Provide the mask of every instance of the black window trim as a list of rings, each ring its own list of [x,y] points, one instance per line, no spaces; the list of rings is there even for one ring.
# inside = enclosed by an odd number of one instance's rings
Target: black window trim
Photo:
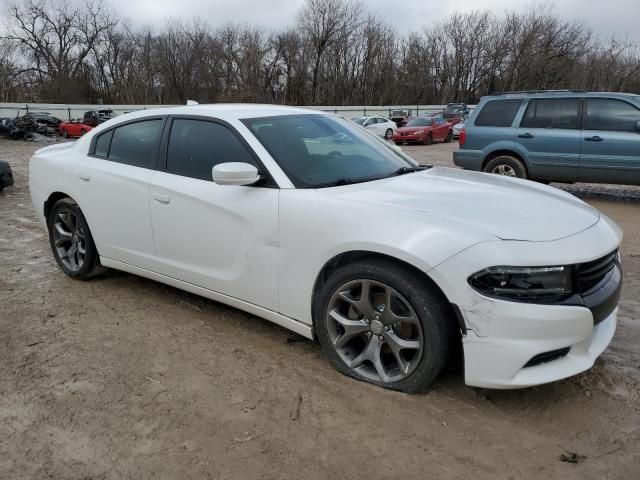
[[[625,130],[613,130],[591,129],[587,129],[583,127],[587,125],[587,100],[602,100],[617,101],[625,103],[640,112],[640,107],[632,102],[622,98],[613,97],[597,96],[586,96],[582,98],[582,116],[581,129],[585,131],[602,131],[624,133],[638,133]]]
[[[547,130],[547,129],[554,130],[570,130],[579,131],[583,129],[584,115],[584,111],[586,106],[584,97],[566,96],[564,97],[535,97],[527,99],[517,128],[528,129],[533,129],[535,128]],[[574,100],[574,99],[578,101],[578,105],[577,120],[578,124],[576,128],[541,127],[527,127],[523,125],[529,106],[532,102],[542,100]]]
[[[254,186],[265,188],[280,188],[275,180],[258,155],[236,128],[228,122],[218,118],[200,115],[180,114],[173,114],[168,116],[161,139],[160,148],[157,165],[157,170],[161,171],[165,173],[195,180],[212,182],[212,180],[203,180],[174,173],[167,171],[167,158],[170,134],[174,120],[178,119],[185,120],[189,120],[204,121],[221,125],[227,129],[237,138],[254,160],[256,164],[262,180]]]
[[[132,167],[143,168],[150,170],[158,170],[160,149],[167,126],[168,115],[152,115],[154,116],[141,117],[118,123],[93,136],[92,138],[87,156],[130,166]],[[143,167],[136,165],[131,165],[125,162],[119,162],[111,159],[107,156],[96,155],[95,153],[96,145],[98,138],[111,131],[111,139],[109,142],[109,147],[107,150],[107,155],[110,151],[111,143],[113,139],[113,131],[120,127],[151,120],[162,120],[160,140],[157,144],[156,149],[149,167]]]

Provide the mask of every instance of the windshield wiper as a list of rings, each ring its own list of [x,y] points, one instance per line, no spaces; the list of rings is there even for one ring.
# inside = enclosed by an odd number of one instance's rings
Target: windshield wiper
[[[388,177],[390,177],[397,176],[424,170],[427,169],[427,166],[424,166],[420,165],[422,166],[406,167],[401,167],[395,171],[388,175]]]

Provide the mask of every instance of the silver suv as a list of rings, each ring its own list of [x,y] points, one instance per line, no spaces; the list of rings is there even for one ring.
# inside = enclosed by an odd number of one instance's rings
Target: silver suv
[[[640,184],[640,96],[620,93],[596,93],[581,91],[538,91],[534,92],[506,92],[482,98],[460,135],[460,149],[453,154],[454,163],[458,166],[473,170],[544,181]]]

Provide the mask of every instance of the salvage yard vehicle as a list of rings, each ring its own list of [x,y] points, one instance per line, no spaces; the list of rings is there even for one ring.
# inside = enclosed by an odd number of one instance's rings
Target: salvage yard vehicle
[[[69,122],[62,122],[58,128],[61,135],[66,138],[74,138],[79,137],[90,131],[93,127],[85,124],[79,120],[73,120]]]
[[[390,112],[390,118],[395,124],[396,122],[397,127],[402,127],[406,122],[408,118],[412,116],[412,110],[409,109],[405,110],[394,110]]]
[[[13,174],[10,166],[8,162],[0,159],[0,192],[5,188],[13,185],[14,183]]]
[[[602,93],[564,90],[560,91],[507,92],[483,98],[467,123],[460,139],[460,150],[453,154],[454,163],[463,168],[516,177],[543,181],[612,183],[617,184],[640,184],[640,96],[621,93]]]
[[[398,129],[393,136],[393,140],[396,144],[405,143],[418,143],[426,145],[430,145],[435,141],[443,141],[447,143],[451,141],[453,137],[452,125],[440,116],[434,116],[432,117],[413,117],[408,120],[405,126]]]
[[[391,120],[381,117],[368,117],[356,117],[351,120],[362,126],[373,133],[382,137],[388,140],[392,138],[394,133],[397,129],[397,125]]]
[[[397,148],[339,116],[290,107],[231,104],[161,108],[123,115],[92,130],[75,142],[49,146],[36,151],[29,164],[30,190],[37,217],[48,232],[53,255],[62,271],[71,278],[86,280],[106,266],[145,277],[248,311],[309,338],[316,338],[330,363],[346,375],[387,388],[410,392],[426,389],[462,347],[467,385],[513,389],[550,382],[588,370],[613,338],[621,285],[620,246],[622,232],[610,219],[568,193],[533,182],[454,169],[421,167]]]

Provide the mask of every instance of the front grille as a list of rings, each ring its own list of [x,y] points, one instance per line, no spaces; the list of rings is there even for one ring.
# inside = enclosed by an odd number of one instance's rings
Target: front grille
[[[570,347],[566,347],[561,349],[556,350],[542,353],[535,356],[525,364],[523,368],[531,367],[539,365],[553,361],[563,357],[567,355],[570,350]]]
[[[605,278],[605,277],[615,266],[617,259],[617,250],[605,256],[593,261],[577,265],[576,274],[578,292],[582,294],[589,291]]]

